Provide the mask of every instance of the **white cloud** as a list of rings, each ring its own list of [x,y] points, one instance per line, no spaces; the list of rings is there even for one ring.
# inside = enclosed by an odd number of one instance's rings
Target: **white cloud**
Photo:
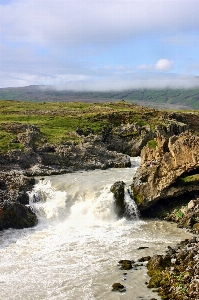
[[[52,1],[45,0],[39,1],[31,0],[27,1],[23,0],[17,0],[5,6],[1,6],[1,15],[2,33],[10,37],[14,41],[26,41],[33,43],[44,45],[53,45],[54,47],[64,45],[70,45],[86,43],[98,44],[105,43],[110,43],[110,41],[132,37],[149,32],[165,30],[169,31],[178,30],[188,29],[189,28],[198,30],[199,24],[199,7],[197,1],[191,0],[187,1],[175,0],[177,1],[165,0],[131,1],[119,0],[115,1],[109,0],[97,1],[83,0],[50,0]]]
[[[159,89],[166,88],[179,88],[183,89],[183,88],[187,89],[195,87],[199,88],[199,79],[195,77],[191,76],[173,76],[169,74],[161,77],[159,75],[155,74],[141,76],[140,74],[135,74],[135,73],[130,76],[124,78],[120,78],[120,76],[109,77],[101,78],[89,78],[89,80],[85,80],[80,82],[69,82],[59,86],[57,86],[57,89],[62,90],[70,90],[70,89],[78,91],[119,91],[133,89],[141,89],[146,88],[150,89],[159,88]]]
[[[126,60],[120,59],[118,54],[120,50],[123,57],[122,43],[131,44],[138,39],[146,39],[146,49],[148,39],[155,34],[162,36],[162,42],[165,36],[173,36],[175,31],[180,35],[183,30],[197,32],[199,27],[199,6],[196,0],[122,0],[41,0],[10,0],[7,5],[0,5],[0,18],[1,31],[0,35],[1,45],[1,71],[4,76],[0,76],[1,86],[37,84],[64,84],[65,81],[68,85],[77,82],[84,83],[90,86],[99,87],[112,86],[117,72],[121,76],[127,72],[132,73],[132,67],[130,63],[131,55],[136,58],[139,54],[135,47]],[[168,71],[172,69],[173,62],[165,58],[152,65],[143,64],[137,67],[140,71]],[[129,81],[121,80],[117,78],[118,86],[129,86]],[[167,57],[166,52],[160,52],[161,57]],[[107,48],[111,54],[107,59],[106,54]],[[114,60],[114,53],[118,61]],[[117,45],[120,48],[117,53]],[[110,77],[106,78],[108,73]]]
[[[171,61],[169,60],[165,58],[163,59],[158,60],[155,66],[155,69],[161,71],[168,71],[172,69],[173,65],[173,61]]]
[[[173,68],[173,64],[174,62],[169,60],[165,58],[163,59],[159,59],[156,63],[155,65],[151,64],[142,64],[138,66],[137,65],[137,69],[147,71],[151,71],[149,70],[153,71],[155,70],[162,71],[168,71],[172,69]]]
[[[148,64],[142,64],[138,66],[137,65],[137,69],[144,70],[153,70],[154,68],[155,67],[151,64],[147,65]]]
[[[12,87],[34,85],[51,85],[60,90],[92,91],[118,91],[131,89],[156,88],[188,88],[199,87],[199,79],[195,77],[191,76],[176,76],[169,74],[163,74],[161,75],[153,73],[143,74],[133,73],[129,73],[122,77],[119,75],[98,77],[92,76],[88,76],[68,74],[46,75],[47,76],[42,75],[22,73],[10,73],[0,72],[0,77],[1,87]]]
[[[34,85],[51,85],[64,86],[70,84],[75,86],[75,85],[85,81],[89,81],[89,76],[80,75],[68,74],[46,75],[42,75],[23,73],[14,73],[12,72],[8,73],[4,72],[0,72],[0,81],[1,83],[0,88],[3,87],[12,87]]]

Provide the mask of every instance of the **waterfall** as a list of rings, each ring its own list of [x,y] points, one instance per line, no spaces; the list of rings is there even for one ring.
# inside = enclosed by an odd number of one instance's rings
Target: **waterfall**
[[[76,190],[68,188],[68,191],[60,191],[54,188],[50,180],[40,180],[29,194],[29,203],[37,215],[40,221],[53,220],[60,221],[67,220],[74,224],[79,218],[82,224],[91,224],[102,221],[108,221],[106,222],[116,221],[116,216],[114,212],[113,205],[114,201],[112,193],[109,190],[109,186],[107,186],[97,193],[92,190],[90,192],[86,191],[80,186],[76,187]]]
[[[136,204],[130,191],[130,187],[126,187],[125,185],[125,195],[124,199],[126,211],[127,216],[131,217],[129,218],[133,220],[138,220],[139,218],[139,212]]]
[[[124,300],[131,299],[152,299],[155,293],[146,288],[145,282],[149,280],[144,268],[130,270],[125,278],[124,284],[127,288],[126,292],[121,295],[112,292],[111,284],[124,280],[123,271],[118,269],[117,262],[122,259],[137,260],[142,256],[151,256],[155,253],[160,254],[169,246],[189,237],[173,224],[163,221],[154,220],[146,221],[138,219],[138,213],[128,187],[132,182],[137,167],[133,168],[85,171],[45,177],[42,181],[36,178],[37,183],[29,194],[30,204],[38,216],[39,222],[37,226],[18,230],[14,229],[0,231],[0,257],[1,261],[0,276],[0,298],[10,300],[26,299],[55,300],[75,299],[88,300],[115,299],[120,297]],[[125,218],[118,219],[115,213],[115,201],[114,196],[110,189],[114,183],[121,180],[126,183],[125,197],[126,209],[132,217],[129,221]],[[135,164],[139,160],[135,158]],[[157,294],[155,298],[160,299]],[[140,246],[144,248],[140,251]]]
[[[41,179],[34,187],[30,193],[29,191],[29,204],[33,209],[35,213],[36,213],[39,220],[52,219],[58,219],[64,216],[65,214],[65,206],[67,197],[67,193],[64,191],[58,191],[52,187],[50,180],[42,179]]]
[[[82,225],[91,225],[96,224],[100,225],[101,222],[116,222],[118,219],[114,209],[114,197],[112,192],[110,192],[110,184],[107,183],[103,186],[99,183],[93,187],[93,183],[88,183],[82,186],[80,181],[77,185],[78,180],[76,178],[67,184],[61,187],[53,187],[51,180],[43,179],[38,181],[31,192],[29,194],[29,203],[37,215],[40,222],[59,221],[64,221],[66,220],[72,224],[75,224],[77,219],[80,220]],[[130,194],[129,188],[125,188],[125,198],[124,200],[128,217],[132,220],[139,220],[139,214],[136,205]],[[86,172],[81,174],[82,177],[89,175]]]

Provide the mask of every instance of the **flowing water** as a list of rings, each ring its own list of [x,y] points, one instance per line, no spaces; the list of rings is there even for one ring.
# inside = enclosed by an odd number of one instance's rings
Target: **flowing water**
[[[132,163],[132,168],[86,171],[47,177],[38,181],[30,195],[30,201],[39,218],[39,225],[31,229],[15,230],[11,229],[0,232],[0,257],[1,261],[0,274],[0,298],[10,300],[41,300],[45,299],[58,300],[91,300],[95,299],[104,300],[127,300],[160,298],[145,286],[148,279],[146,267],[142,267],[137,270],[123,271],[119,269],[118,261],[122,259],[135,260],[143,256],[164,253],[168,245],[173,246],[179,241],[189,236],[186,232],[177,228],[176,225],[157,220],[140,220],[134,203],[128,193],[128,187],[139,164],[139,158],[133,158]],[[132,216],[132,220],[118,219],[114,211],[114,202],[113,195],[110,191],[111,184],[119,180],[123,180],[127,186],[125,201],[128,210]],[[119,282],[127,288],[125,293],[111,292],[113,282]],[[138,250],[139,247],[149,247],[145,249]]]

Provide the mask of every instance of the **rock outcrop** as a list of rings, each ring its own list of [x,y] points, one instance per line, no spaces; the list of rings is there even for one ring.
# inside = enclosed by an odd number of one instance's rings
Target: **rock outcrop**
[[[130,156],[138,156],[142,148],[151,140],[157,137],[160,130],[165,134],[170,136],[174,133],[178,134],[187,129],[186,124],[173,120],[171,115],[165,123],[167,125],[152,129],[149,125],[142,126],[136,123],[134,124],[127,123],[114,127],[104,128],[100,134],[94,135],[91,129],[86,129],[77,128],[76,132],[73,132],[73,137],[76,141],[69,141],[58,144],[52,144],[47,141],[38,127],[34,125],[23,124],[18,122],[8,123],[1,123],[1,130],[11,133],[15,137],[10,143],[10,150],[5,153],[0,153],[0,164],[2,172],[0,178],[0,203],[1,207],[0,222],[0,229],[12,227],[19,228],[33,226],[37,222],[36,217],[28,206],[28,197],[27,193],[29,186],[28,181],[26,176],[37,176],[59,174],[81,170],[131,167]],[[116,209],[119,217],[127,216],[124,200],[124,187],[122,187],[122,201],[116,200]]]
[[[160,134],[153,140],[149,142],[147,146],[145,146],[141,152],[141,167],[137,170],[132,187],[134,198],[140,210],[144,210],[155,204],[160,199],[165,199],[179,196],[188,191],[199,191],[199,137],[188,133],[183,133],[178,136],[173,136],[169,138]]]
[[[107,145],[107,149],[112,150],[123,153],[125,153],[131,156],[139,156],[144,146],[146,146],[149,141],[157,137],[161,133],[166,136],[170,137],[174,135],[178,135],[188,130],[188,125],[185,124],[174,119],[165,119],[166,126],[161,125],[157,126],[152,130],[150,125],[141,126],[137,123],[129,124],[131,123],[123,124],[120,126],[113,128],[106,128],[102,133],[101,140]]]
[[[198,253],[199,249],[199,242],[198,238],[194,237],[194,238],[182,242],[174,248],[168,247],[169,248],[165,255],[155,255],[147,262],[148,273],[151,278],[149,282],[148,287],[157,289],[158,293],[161,297],[161,299],[178,300],[184,299],[185,300],[194,299],[199,299],[198,283],[199,271],[199,257]]]
[[[32,210],[28,205],[29,199],[27,192],[31,190],[35,182],[34,178],[28,178],[24,176],[22,171],[11,171],[7,172],[1,172],[0,177],[0,230],[10,228],[15,228],[19,229],[27,227],[31,227],[37,224],[37,218],[35,214]]]
[[[160,131],[169,136],[180,133],[187,130],[187,125],[171,118],[164,122],[168,125],[156,127],[152,130],[150,125],[141,126],[137,123],[132,124],[128,123],[115,127],[110,127],[104,128],[100,134],[94,135],[91,129],[84,130],[78,127],[75,133],[73,131],[73,137],[78,141],[69,141],[58,144],[50,144],[42,134],[40,130],[37,126],[33,125],[22,124],[17,122],[1,124],[1,129],[16,135],[16,138],[12,141],[13,145],[18,145],[17,149],[11,150],[4,154],[0,154],[0,162],[1,166],[10,169],[11,167],[15,169],[19,167],[33,175],[44,175],[61,173],[84,169],[105,169],[111,167],[130,167],[130,160],[129,156],[136,156],[140,155],[141,149],[151,140],[157,137]],[[37,169],[37,173],[32,172]]]
[[[31,207],[25,206],[18,202],[12,201],[14,202],[8,201],[2,201],[4,202],[0,202],[0,230],[5,229],[11,228],[20,229],[28,227],[32,227],[36,225],[37,223],[37,219],[36,215],[32,211]]]
[[[115,212],[119,218],[121,218],[125,216],[126,212],[126,208],[124,198],[125,190],[124,192],[125,184],[123,181],[119,181],[117,182],[116,182],[112,185],[110,190],[113,194],[115,199]]]

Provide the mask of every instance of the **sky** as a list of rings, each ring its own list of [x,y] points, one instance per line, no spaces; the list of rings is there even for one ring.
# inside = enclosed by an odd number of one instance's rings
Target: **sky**
[[[33,85],[52,85],[61,90],[89,90],[93,91],[118,90],[141,88],[186,88],[199,87],[199,36],[199,0],[49,0],[0,0],[0,87],[15,87]]]

